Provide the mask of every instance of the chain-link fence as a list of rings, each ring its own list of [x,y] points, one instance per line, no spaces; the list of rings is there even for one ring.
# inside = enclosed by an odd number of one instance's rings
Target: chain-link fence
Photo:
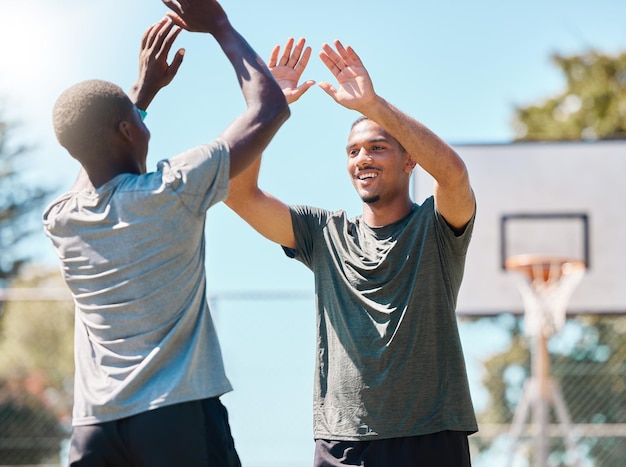
[[[310,403],[312,384],[315,322],[312,297],[273,297],[263,301],[242,299],[231,293],[230,298],[212,301],[227,368],[235,387],[233,396],[227,395],[233,431],[242,459],[247,467],[274,466],[309,466],[312,458],[312,445]],[[67,443],[72,395],[72,338],[73,314],[70,302],[29,299],[4,302],[0,319],[0,465],[63,465]],[[550,380],[562,397],[560,409],[553,398],[548,400],[549,418],[543,437],[548,449],[547,466],[616,467],[626,464],[626,315],[601,316],[589,314],[569,318],[564,328],[549,341]],[[537,393],[529,394],[528,383],[532,375],[531,360],[532,346],[523,332],[523,318],[511,314],[485,317],[459,316],[459,323],[480,431],[470,437],[474,466],[532,466],[538,439],[537,427],[534,421]],[[291,433],[284,435],[297,452],[289,463],[273,462],[271,453],[258,448],[262,444],[273,445],[272,440],[283,428],[272,424],[290,423]],[[251,424],[260,424],[256,430],[248,430]]]
[[[533,387],[532,353],[535,349],[532,342],[523,334],[523,318],[508,315],[488,318],[462,319],[461,329],[466,340],[470,341],[474,338],[495,342],[497,347],[482,355],[469,351],[476,361],[468,360],[468,364],[479,365],[480,381],[474,380],[472,388],[481,432],[471,437],[476,465],[497,466],[527,466],[540,465],[535,460],[538,446],[545,443],[547,461],[541,465],[550,466],[575,465],[579,466],[614,467],[626,465],[626,346],[626,316],[581,315],[568,320],[563,330],[548,341],[549,377],[542,387]],[[542,432],[537,420],[543,407],[547,424]]]

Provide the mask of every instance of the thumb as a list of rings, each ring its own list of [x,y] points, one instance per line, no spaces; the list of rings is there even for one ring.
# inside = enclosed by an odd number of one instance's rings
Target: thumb
[[[323,81],[325,82],[320,82],[318,85],[321,89],[329,95],[335,100],[337,100],[336,98],[337,90],[331,83]]]

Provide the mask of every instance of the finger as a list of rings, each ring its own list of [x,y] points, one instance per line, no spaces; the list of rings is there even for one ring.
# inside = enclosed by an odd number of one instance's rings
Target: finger
[[[181,48],[175,54],[171,64],[168,68],[168,75],[172,78],[176,75],[183,61],[185,52],[185,49]]]
[[[163,30],[163,28],[169,26],[173,25],[172,21],[167,17],[163,17],[160,21],[156,23],[150,28],[147,38],[146,44],[147,48],[151,48],[155,47],[155,43],[159,41],[159,36]],[[157,47],[160,45],[156,43]]]
[[[307,47],[304,51],[301,57],[298,61],[294,67],[294,70],[299,74],[297,75],[301,75],[308,64],[312,51],[311,47]]]
[[[146,49],[150,47],[152,43],[155,32],[159,26],[165,19],[162,19],[158,22],[153,24],[143,33],[141,43],[141,48]]]
[[[175,13],[167,12],[166,15],[173,23],[182,28],[186,30],[190,30],[188,25],[179,15]]]
[[[170,53],[171,48],[179,34],[183,31],[179,26],[173,26],[169,31],[167,35],[164,39],[160,47],[160,51],[162,51],[166,56]]]
[[[279,65],[285,66],[288,64],[290,57],[292,48],[294,43],[294,39],[293,38],[289,38],[286,43],[281,57],[279,63]]]
[[[311,80],[305,82],[296,88],[295,93],[295,94],[298,98],[303,95],[303,94],[315,84],[315,81]]]
[[[346,62],[351,65],[362,66],[363,66],[363,64],[361,58],[351,46],[347,46],[345,50],[346,50],[347,58]]]
[[[159,50],[163,50],[165,42],[172,32],[174,30],[179,30],[180,28],[176,26],[174,22],[168,20],[161,23],[156,31],[154,38],[153,47]]]
[[[328,54],[324,52],[320,52],[319,55],[320,58],[324,64],[335,77],[340,73],[341,73],[341,69],[336,63]]]
[[[321,89],[329,95],[336,101],[337,101],[336,97],[335,96],[337,91],[336,90],[332,84],[328,82],[320,82],[318,85]]]
[[[305,38],[300,38],[296,44],[288,60],[287,65],[295,69],[298,62],[299,62],[305,42]]]
[[[319,55],[322,60],[329,70],[335,75],[341,72],[344,67],[345,69],[345,63],[339,54],[329,45],[325,43],[322,47],[322,51]]]
[[[278,56],[280,49],[280,45],[275,45],[270,55],[268,62],[268,67],[271,68],[275,67],[277,64]]]
[[[341,42],[340,40],[336,40],[335,39],[334,44],[340,57],[344,60],[348,58],[348,54],[345,48]]]
[[[178,15],[182,15],[182,9],[180,4],[178,1],[170,0],[162,0],[165,5],[175,13]]]

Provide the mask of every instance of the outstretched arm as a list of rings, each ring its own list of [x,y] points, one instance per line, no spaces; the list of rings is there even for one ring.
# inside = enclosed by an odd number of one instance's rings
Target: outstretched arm
[[[172,46],[181,29],[166,17],[148,28],[142,36],[139,57],[139,72],[137,80],[131,87],[128,93],[130,100],[142,111],[146,110],[158,92],[172,81],[181,65],[184,54],[184,49],[179,49],[174,56],[171,63],[168,63],[168,56]],[[71,189],[76,192],[91,186],[91,181],[82,166]]]
[[[260,158],[247,169],[231,180],[229,188],[229,197],[225,200],[226,204],[256,230],[271,241],[290,248],[296,248],[290,211],[287,205],[258,187],[258,179],[261,163]],[[296,102],[315,82],[310,80],[298,85],[299,81],[311,54],[311,47],[305,47],[305,40],[301,38],[296,43],[293,38],[289,38],[286,43],[281,56],[279,45],[275,46],[271,53],[268,63],[269,68],[289,103]]]
[[[350,46],[344,47],[340,41],[334,41],[335,49],[325,43],[319,56],[337,80],[337,88],[328,82],[322,82],[318,85],[338,103],[345,107],[359,112],[377,123],[402,144],[414,161],[435,178],[434,194],[437,206],[441,214],[453,228],[461,230],[467,225],[475,209],[474,197],[466,167],[462,160],[454,150],[424,125],[399,110],[376,93],[369,75],[360,58]]]
[[[247,109],[220,134],[227,142],[230,148],[231,161],[230,166],[230,177],[236,176],[261,154],[280,127],[289,116],[289,109],[282,92],[265,64],[242,36],[234,29],[220,4],[213,0],[188,0],[184,1],[162,0],[173,11],[167,15],[178,25],[190,31],[210,33],[216,40],[229,60],[234,69],[246,102]]]

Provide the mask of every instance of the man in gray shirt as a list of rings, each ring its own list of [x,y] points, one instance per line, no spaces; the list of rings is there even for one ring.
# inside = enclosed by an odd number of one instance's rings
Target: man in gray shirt
[[[220,348],[206,299],[204,228],[207,209],[227,196],[229,178],[238,174],[260,155],[290,113],[284,96],[263,61],[232,26],[219,3],[211,0],[192,0],[181,2],[163,1],[173,11],[143,34],[140,58],[140,76],[129,97],[116,85],[95,79],[72,86],[58,98],[53,114],[55,132],[60,143],[83,167],[72,189],[52,202],[44,212],[44,227],[60,260],[63,274],[75,300],[75,394],[70,459],[71,466],[240,466],[225,411],[218,398],[232,389],[224,370]],[[150,134],[143,122],[146,108],[160,89],[170,83],[180,66],[184,51],[180,49],[170,65],[166,58],[180,28],[212,34],[233,66],[247,107],[215,140],[160,162],[153,173],[145,169]]]
[[[375,93],[371,79],[355,51],[336,40],[334,48],[325,43],[319,56],[338,81],[338,88],[325,81],[318,85],[339,104],[363,115],[353,124],[346,148],[348,174],[362,202],[363,214],[351,220],[344,211],[333,212],[306,206],[288,206],[262,190],[257,185],[260,160],[232,181],[227,204],[262,235],[283,246],[287,255],[300,261],[314,272],[317,315],[317,344],[314,407],[315,466],[406,467],[410,466],[457,467],[471,465],[467,436],[477,430],[455,314],[456,302],[475,216],[475,201],[465,164],[450,146],[417,121],[402,112]],[[268,64],[290,103],[298,99],[314,82],[298,83],[312,51],[301,41],[288,40],[282,56],[276,46]],[[418,206],[410,199],[409,187],[411,174],[417,163],[435,178],[434,195]]]

